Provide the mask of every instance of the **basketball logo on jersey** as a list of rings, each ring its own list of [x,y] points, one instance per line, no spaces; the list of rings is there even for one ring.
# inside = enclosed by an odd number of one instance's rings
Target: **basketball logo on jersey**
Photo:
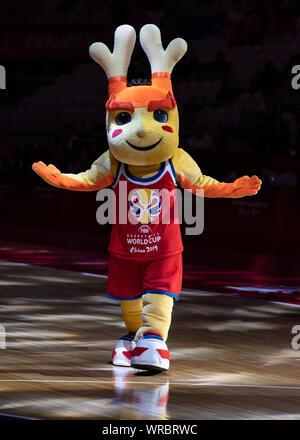
[[[130,200],[130,209],[132,214],[136,217],[139,222],[144,223],[148,223],[157,219],[161,212],[161,200],[157,192],[153,190],[147,189],[137,189],[133,194]]]

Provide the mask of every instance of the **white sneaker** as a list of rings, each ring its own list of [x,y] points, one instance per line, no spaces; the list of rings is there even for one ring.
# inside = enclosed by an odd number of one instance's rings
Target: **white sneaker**
[[[134,349],[135,345],[134,339],[134,335],[129,335],[129,334],[120,338],[119,338],[113,351],[112,356],[112,361],[113,365],[126,367],[130,367],[131,365],[132,351]]]
[[[169,369],[169,352],[166,344],[162,337],[158,333],[150,332],[146,332],[141,339],[137,342],[136,347],[132,350],[131,367],[138,369],[147,370],[165,371]]]

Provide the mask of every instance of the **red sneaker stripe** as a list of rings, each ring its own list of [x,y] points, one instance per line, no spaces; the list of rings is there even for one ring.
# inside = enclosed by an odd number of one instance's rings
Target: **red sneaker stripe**
[[[132,357],[135,356],[139,356],[147,350],[148,350],[148,348],[142,347],[135,347],[133,351],[132,352]]]
[[[122,352],[124,355],[125,356],[130,360],[131,360],[131,356],[132,356],[130,351],[124,351]]]
[[[160,349],[156,349],[160,355],[163,359],[168,359],[168,360],[170,359],[170,355],[168,350]]]
[[[115,348],[112,353],[112,359],[113,359],[116,353],[116,352]]]

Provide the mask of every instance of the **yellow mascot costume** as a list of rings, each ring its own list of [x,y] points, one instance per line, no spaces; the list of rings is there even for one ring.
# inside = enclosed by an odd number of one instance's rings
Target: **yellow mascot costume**
[[[106,104],[106,127],[109,149],[94,162],[89,170],[76,174],[61,173],[55,166],[37,162],[32,169],[48,183],[54,186],[75,191],[96,191],[109,186],[119,201],[116,205],[116,220],[113,225],[109,249],[110,254],[107,290],[108,296],[119,301],[128,334],[119,339],[113,351],[113,364],[141,369],[163,371],[169,369],[169,353],[166,342],[170,325],[174,300],[178,300],[182,279],[182,244],[176,204],[176,188],[180,186],[195,193],[200,189],[205,197],[242,197],[256,194],[262,184],[258,176],[244,176],[231,183],[219,182],[213,178],[203,175],[198,165],[179,145],[179,120],[178,111],[172,88],[171,75],[173,68],[186,52],[187,44],[182,38],[173,39],[164,51],[161,41],[160,29],[152,24],[146,24],[140,31],[140,42],[151,65],[151,84],[130,86],[127,82],[127,72],[136,39],[135,29],[128,25],[119,26],[115,31],[114,48],[112,54],[104,43],[93,43],[90,48],[91,57],[101,65],[107,75],[109,98]],[[172,196],[164,203],[164,191]],[[125,222],[121,204],[128,215]]]

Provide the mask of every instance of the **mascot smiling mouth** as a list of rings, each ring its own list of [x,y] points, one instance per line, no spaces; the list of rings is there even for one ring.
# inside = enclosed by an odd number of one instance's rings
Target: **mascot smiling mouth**
[[[161,142],[162,138],[159,141],[149,146],[145,147],[138,147],[132,144],[128,141],[126,141],[128,145],[132,147],[133,149],[141,151],[145,151],[150,150],[154,148]]]

